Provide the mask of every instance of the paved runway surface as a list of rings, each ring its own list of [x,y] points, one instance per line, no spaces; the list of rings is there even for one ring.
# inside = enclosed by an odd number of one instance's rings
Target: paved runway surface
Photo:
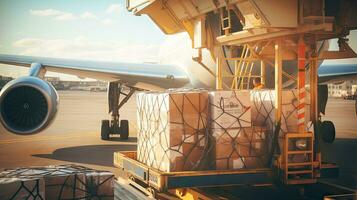
[[[0,168],[11,168],[23,166],[37,166],[54,164],[75,163],[99,169],[111,170],[116,173],[113,163],[113,152],[117,151],[132,150],[136,150],[136,135],[135,131],[136,113],[135,98],[130,99],[121,112],[121,117],[130,121],[130,137],[129,141],[123,142],[118,139],[111,141],[104,141],[100,140],[100,120],[108,118],[107,112],[106,93],[102,92],[94,93],[96,92],[60,91],[60,103],[59,112],[54,122],[50,127],[40,134],[29,136],[19,136],[8,133],[3,127],[0,127]],[[324,146],[327,153],[326,160],[339,164],[341,168],[340,173],[340,177],[337,182],[346,186],[357,188],[357,119],[354,107],[354,101],[350,101],[339,99],[329,99],[327,110],[327,116],[323,118],[334,121],[337,131],[337,138],[334,144]]]

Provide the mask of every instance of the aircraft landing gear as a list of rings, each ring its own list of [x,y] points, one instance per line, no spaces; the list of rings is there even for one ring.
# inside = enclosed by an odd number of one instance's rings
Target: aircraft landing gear
[[[129,124],[128,120],[119,120],[119,111],[122,106],[126,103],[133,94],[135,91],[135,89],[130,87],[126,87],[124,88],[123,85],[117,82],[110,82],[109,84],[108,91],[108,95],[109,113],[111,113],[112,120],[102,120],[101,129],[101,139],[105,140],[109,140],[111,135],[117,134],[120,135],[120,139],[123,140],[127,140],[129,137]],[[123,89],[127,89],[129,90],[125,93]],[[120,98],[123,97],[122,99]]]
[[[329,121],[322,121],[324,122],[318,121],[318,130],[315,130],[315,132],[319,131],[320,133],[320,137],[322,138],[323,142],[328,143],[333,143],[335,139],[336,135],[336,131],[333,122]]]
[[[333,123],[334,122],[328,121],[323,121],[321,124],[322,138],[324,142],[329,143],[333,143],[333,142],[335,139],[336,134],[335,127]]]

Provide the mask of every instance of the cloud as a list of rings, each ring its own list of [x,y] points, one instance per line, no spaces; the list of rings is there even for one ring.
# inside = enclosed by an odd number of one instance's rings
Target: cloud
[[[87,11],[85,12],[79,16],[81,17],[79,18],[86,19],[97,19],[97,16],[94,14],[90,12]]]
[[[59,20],[74,20],[78,18],[78,17],[71,13],[66,13],[59,15],[54,19]]]
[[[110,25],[114,24],[114,21],[112,19],[108,18],[107,18],[103,20],[102,19],[102,23],[105,25]]]
[[[36,46],[42,43],[43,40],[34,38],[23,38],[25,39],[21,39],[13,43],[13,46],[16,47],[25,47]]]
[[[65,21],[79,19],[97,19],[97,16],[94,14],[88,11],[85,12],[78,16],[72,13],[58,10],[54,9],[46,9],[42,10],[30,10],[30,14],[35,16],[46,17],[54,17],[55,20]]]
[[[13,45],[21,54],[26,55],[49,57],[67,58],[91,60],[121,61],[126,62],[153,62],[158,61],[158,54],[160,47],[159,45],[147,45],[135,44],[125,45],[115,42],[102,42],[89,40],[85,37],[81,36],[71,40],[55,39],[23,38],[13,43]]]
[[[45,9],[43,10],[30,10],[30,14],[36,16],[55,16],[62,15],[64,12],[58,10],[52,9]]]
[[[111,5],[107,8],[106,13],[110,14],[114,13],[118,13],[121,12],[122,8],[120,4],[113,4]]]

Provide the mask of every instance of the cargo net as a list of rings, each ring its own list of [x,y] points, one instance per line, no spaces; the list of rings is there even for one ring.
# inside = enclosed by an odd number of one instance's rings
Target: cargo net
[[[147,165],[165,172],[193,170],[218,169],[234,169],[268,167],[274,151],[281,148],[272,148],[274,144],[274,132],[278,133],[278,142],[276,146],[280,146],[283,136],[288,132],[297,132],[297,90],[283,90],[282,117],[280,129],[276,132],[274,102],[276,93],[272,90],[236,91],[219,91],[209,92],[197,90],[191,91],[145,92],[137,94],[138,114],[138,134],[137,159]],[[307,102],[305,111],[306,121],[309,122],[309,105]]]
[[[76,199],[96,199],[101,200],[114,198],[114,191],[113,186],[114,176],[111,172],[94,170],[82,166],[74,165],[60,165],[56,166],[37,167],[25,168],[19,168],[6,170],[0,173],[0,188],[17,188],[16,191],[9,191],[6,193],[1,189],[0,197],[7,197],[4,199],[55,199],[59,200]],[[33,185],[32,181],[36,181],[36,185]],[[31,184],[32,188],[26,187]]]
[[[39,179],[31,179],[23,180],[15,178],[6,178],[0,180],[0,199],[13,200],[23,199],[40,200],[44,200],[45,196],[42,189],[43,185],[43,181]]]
[[[228,169],[259,168],[266,167],[267,163],[268,156],[268,152],[269,140],[266,129],[262,127],[244,127],[242,128],[214,130],[213,131],[213,136],[215,139],[215,165],[216,169],[224,170]]]
[[[275,90],[255,90],[251,91],[252,109],[252,126],[265,126],[267,130],[272,137],[269,137],[272,139],[274,134],[278,134],[278,148],[274,149],[279,153],[283,147],[283,139],[286,133],[293,132],[298,132],[298,125],[297,127],[298,119],[298,89],[293,89],[291,90],[282,90],[282,111],[281,116],[280,129],[276,131],[275,118]],[[305,119],[306,131],[311,131],[313,128],[312,123],[310,120],[310,94],[306,89],[305,108]],[[290,159],[303,161],[308,159],[308,156],[299,155],[295,155]],[[271,140],[269,149],[270,153],[274,153],[271,152],[274,142]],[[289,144],[289,146],[294,146],[294,144]]]
[[[275,131],[275,124],[274,126],[275,118],[275,90],[253,90],[251,92],[252,104],[253,102],[252,111],[252,119],[253,125],[263,125],[267,126],[268,130]],[[282,90],[282,110],[280,131],[279,136],[282,137],[289,132],[297,132],[298,130],[297,124],[298,102],[298,92],[297,88],[292,90]],[[310,102],[309,93],[307,90],[305,101],[305,118],[306,130],[311,130],[310,115]]]
[[[202,170],[208,168],[207,164],[209,160],[209,156],[211,149],[209,137],[209,132],[207,127],[208,109],[208,95],[207,91],[200,90],[180,91],[175,90],[162,93],[148,92],[137,94],[138,116],[138,144],[137,159],[141,162],[149,166],[165,172],[196,170]]]
[[[215,154],[214,154],[216,169],[233,169],[250,168],[269,167],[272,156],[275,150],[279,151],[282,146],[282,140],[284,135],[289,132],[298,132],[297,121],[297,111],[298,105],[297,90],[282,90],[282,115],[280,129],[276,132],[275,121],[275,90],[257,90],[247,91],[241,90],[239,91],[228,91],[212,92],[210,95],[210,106],[211,126],[212,135],[215,140]],[[305,110],[306,130],[311,129],[311,124],[309,118],[309,92],[307,94]],[[274,142],[274,134],[278,132],[278,141],[277,145],[279,148],[273,148]],[[291,160],[303,160],[308,159],[306,156],[296,155]]]
[[[266,166],[268,155],[268,150],[271,134],[267,134],[267,129],[263,126],[252,126],[251,117],[252,107],[251,109],[250,91],[239,90],[241,91],[218,91],[210,93],[210,105],[211,135],[213,136],[215,149],[212,161],[216,169],[222,170],[229,169],[258,168]]]

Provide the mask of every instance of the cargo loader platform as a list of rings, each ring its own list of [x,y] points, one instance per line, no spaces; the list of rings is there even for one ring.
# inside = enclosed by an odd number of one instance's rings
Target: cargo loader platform
[[[136,151],[127,151],[125,152],[114,152],[114,164],[120,171],[123,178],[127,180],[129,184],[143,193],[149,196],[154,197],[162,196],[164,194],[180,195],[177,191],[200,193],[202,195],[199,191],[204,191],[197,188],[214,188],[226,186],[271,186],[279,180],[274,179],[274,171],[270,168],[234,170],[217,170],[195,171],[169,172],[162,172],[156,169],[150,167],[136,160]],[[321,178],[333,178],[338,176],[338,167],[333,164],[322,164],[320,170]]]
[[[128,152],[114,152],[114,165],[128,174],[128,178],[132,179],[134,178],[142,182],[148,186],[160,192],[171,189],[181,188],[204,187],[209,187],[233,185],[252,185],[273,184],[273,177],[272,170],[268,168],[245,170],[217,170],[195,171],[169,172],[162,172],[146,165],[136,160],[136,152],[132,151]]]

